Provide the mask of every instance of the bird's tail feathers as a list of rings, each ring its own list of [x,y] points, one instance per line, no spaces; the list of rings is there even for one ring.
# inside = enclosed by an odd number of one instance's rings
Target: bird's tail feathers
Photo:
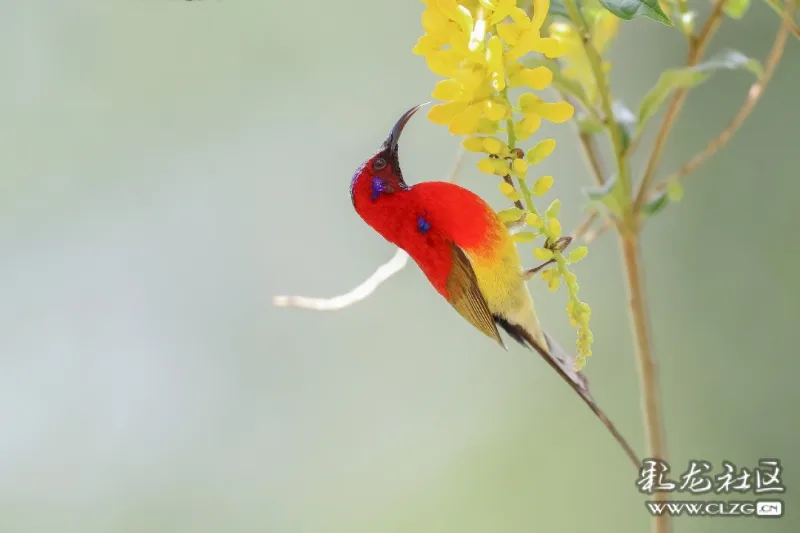
[[[579,389],[581,393],[591,398],[588,381],[582,373],[574,369],[575,358],[569,354],[549,335],[539,328],[538,321],[535,329],[511,322],[507,318],[496,316],[495,319],[498,325],[504,330],[515,340],[521,344],[539,353],[556,371],[564,379]]]

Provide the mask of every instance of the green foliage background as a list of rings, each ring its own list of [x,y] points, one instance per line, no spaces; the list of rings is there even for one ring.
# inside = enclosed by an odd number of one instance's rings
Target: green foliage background
[[[631,464],[591,414],[536,356],[516,346],[506,354],[471,329],[428,287],[417,267],[408,268],[361,305],[336,313],[275,309],[270,302],[274,294],[334,295],[356,285],[393,251],[357,218],[347,197],[350,177],[405,109],[428,98],[436,78],[410,50],[419,32],[420,3],[353,0],[299,4],[247,1],[17,2],[4,4],[0,18],[0,117],[0,531],[7,533],[209,532],[342,533],[360,532],[475,533],[546,531],[635,532],[649,527]],[[782,520],[676,518],[677,532],[792,532],[798,530],[798,356],[798,150],[800,46],[790,39],[786,56],[756,112],[722,154],[687,179],[685,200],[666,209],[644,229],[645,256],[657,358],[660,362],[670,458],[678,470],[691,458],[753,466],[761,456],[778,457],[785,463],[786,515]],[[586,366],[596,397],[637,449],[644,449],[620,260],[613,234],[606,234],[577,267],[583,297],[593,308],[594,354]],[[614,92],[633,108],[666,68],[682,64],[685,48],[680,33],[646,18],[624,24],[611,52]],[[693,92],[664,158],[664,172],[674,169],[723,127],[745,96],[753,75],[744,71],[719,73]],[[445,130],[419,119],[408,126],[402,149],[404,171],[411,182],[444,177],[458,144]],[[541,134],[557,138],[560,145],[540,170],[555,177],[565,225],[580,223],[581,187],[591,185],[569,126],[547,125]],[[759,2],[738,22],[725,24],[710,52],[730,47],[763,59],[779,21]],[[539,280],[532,285],[542,319],[557,338],[574,338],[563,312],[563,294],[550,294]],[[504,207],[494,180],[480,176],[470,163],[461,183]]]

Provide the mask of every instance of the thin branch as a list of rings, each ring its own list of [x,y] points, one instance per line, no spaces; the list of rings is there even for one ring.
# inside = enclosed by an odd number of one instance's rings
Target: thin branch
[[[575,116],[571,121],[578,137],[586,161],[591,171],[595,182],[598,186],[602,186],[605,182],[605,175],[598,147],[593,136],[585,132],[581,131],[579,122]],[[571,97],[564,90],[557,90],[559,97],[575,107]]]
[[[599,187],[605,184],[605,177],[597,145],[595,139],[591,134],[581,131],[576,123],[578,130],[578,136],[582,151],[596,183]]]
[[[751,86],[745,101],[731,121],[719,135],[718,137],[712,140],[677,171],[672,174],[655,189],[660,191],[666,188],[667,183],[677,180],[693,171],[713,156],[726,145],[749,116],[762,96],[782,57],[791,29],[789,22],[793,14],[794,6],[793,0],[787,0],[785,10],[789,17],[783,19],[772,48],[767,57],[762,77]]]
[[[660,395],[657,363],[652,348],[652,338],[645,292],[639,230],[629,225],[620,231],[620,237],[623,259],[627,276],[629,303],[629,311],[634,334],[636,360],[640,391],[640,406],[645,426],[647,456],[667,461],[665,435]],[[669,533],[671,529],[670,518],[668,514],[653,516],[653,533]],[[656,492],[653,498],[659,502],[668,502],[668,493]]]
[[[588,244],[595,240],[595,239],[614,226],[613,222],[609,219],[607,219],[597,228],[586,232],[583,241]]]
[[[602,109],[605,116],[606,125],[610,136],[618,171],[617,176],[626,196],[630,193],[630,178],[628,166],[625,161],[625,156],[623,148],[622,133],[619,126],[613,119],[612,98],[606,75],[603,69],[602,58],[591,42],[591,32],[578,7],[575,0],[566,0],[565,5],[572,21],[580,31],[583,47],[589,61],[601,100]]]
[[[570,235],[573,240],[580,238],[587,234],[591,229],[591,227],[595,222],[599,216],[599,214],[596,210],[592,210],[587,216],[586,218]]]
[[[793,34],[794,37],[800,39],[800,28],[794,20],[794,13],[789,9],[789,5],[782,8],[780,3],[776,0],[767,0],[767,4],[777,13],[788,26],[789,31]]]
[[[372,275],[352,290],[344,294],[331,298],[323,298],[296,296],[276,296],[273,300],[274,305],[280,307],[295,307],[320,311],[336,311],[348,307],[365,299],[373,293],[379,286],[405,267],[408,261],[409,255],[399,247],[391,259],[376,269]]]
[[[654,178],[669,135],[683,106],[688,93],[688,88],[679,88],[674,92],[650,154],[638,192],[633,207],[633,212],[638,213],[647,195],[648,190]],[[697,37],[692,40],[686,64],[687,67],[695,66],[702,58],[706,47],[717,30],[722,19],[723,11],[726,0],[715,0],[712,11]]]

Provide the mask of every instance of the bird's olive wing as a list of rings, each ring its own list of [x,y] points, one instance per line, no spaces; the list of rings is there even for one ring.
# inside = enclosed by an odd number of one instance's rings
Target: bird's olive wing
[[[476,276],[469,259],[462,249],[450,241],[452,261],[452,269],[447,279],[447,289],[450,296],[450,303],[459,313],[479,330],[491,338],[495,339],[501,346],[505,347],[497,328],[495,321],[479,288]]]

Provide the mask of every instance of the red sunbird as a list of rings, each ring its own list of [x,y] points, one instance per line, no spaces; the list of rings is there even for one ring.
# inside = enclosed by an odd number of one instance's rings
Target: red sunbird
[[[541,329],[526,282],[527,277],[509,228],[486,202],[469,190],[450,182],[430,181],[410,185],[405,182],[400,166],[398,154],[399,138],[407,122],[421,106],[415,106],[400,118],[376,153],[362,164],[354,174],[350,188],[352,204],[361,218],[388,241],[407,252],[420,268],[434,288],[474,327],[506,348],[497,326],[517,342],[540,353],[563,378],[588,395],[588,382],[583,374],[573,369],[574,359],[561,348]]]

